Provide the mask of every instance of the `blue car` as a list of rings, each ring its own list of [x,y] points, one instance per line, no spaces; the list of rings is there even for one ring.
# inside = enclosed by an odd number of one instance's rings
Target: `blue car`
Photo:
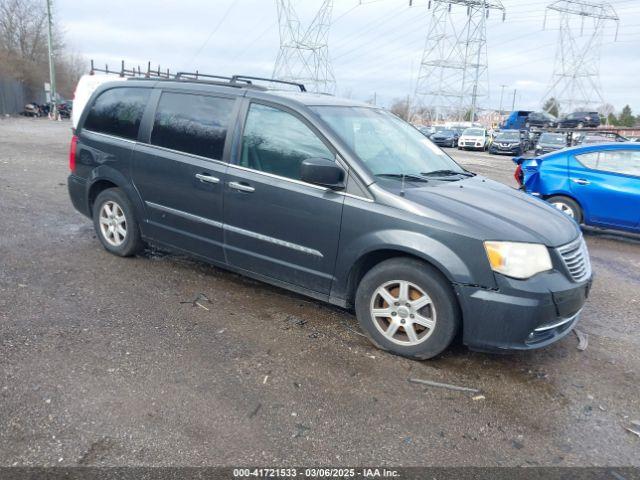
[[[579,146],[565,149],[530,159],[518,157],[513,160],[518,165],[515,176],[524,191],[532,195],[540,197],[575,219],[579,223],[598,227],[636,232],[640,232],[640,144],[632,142]]]

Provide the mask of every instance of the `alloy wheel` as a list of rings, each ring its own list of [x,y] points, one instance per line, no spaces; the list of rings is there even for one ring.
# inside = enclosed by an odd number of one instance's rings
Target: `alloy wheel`
[[[387,340],[403,346],[415,346],[425,341],[433,333],[436,323],[436,311],[432,300],[426,292],[414,283],[403,280],[392,280],[378,287],[373,293],[370,304],[371,319],[378,330]]]
[[[566,204],[562,202],[553,202],[552,205],[559,210],[567,215],[572,218],[575,218],[575,214],[572,208]]]
[[[123,244],[127,235],[127,224],[125,215],[122,207],[112,200],[109,200],[102,205],[99,218],[100,230],[105,240],[111,245],[117,247]]]

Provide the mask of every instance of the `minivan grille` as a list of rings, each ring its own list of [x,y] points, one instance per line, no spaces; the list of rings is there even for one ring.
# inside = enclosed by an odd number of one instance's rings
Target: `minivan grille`
[[[558,250],[569,273],[574,281],[579,282],[588,279],[591,275],[591,266],[588,251],[582,235],[578,239],[566,245],[559,247]]]

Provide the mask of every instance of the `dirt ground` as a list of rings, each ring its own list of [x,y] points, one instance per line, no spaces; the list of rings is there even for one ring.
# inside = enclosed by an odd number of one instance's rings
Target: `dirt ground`
[[[400,465],[405,466],[640,465],[640,439],[625,429],[640,419],[640,237],[590,230],[586,232],[596,279],[578,328],[590,335],[587,351],[578,351],[574,334],[543,350],[504,356],[475,353],[456,345],[434,361],[416,362],[381,353],[360,336],[353,314],[216,268],[183,256],[154,251],[128,260],[109,255],[94,236],[91,222],[72,209],[66,188],[69,123],[26,119],[0,119],[0,465]],[[450,153],[471,170],[510,184],[513,165],[509,158],[454,151]],[[408,383],[409,376],[481,389],[483,397]],[[188,303],[200,294],[207,295],[201,307]]]

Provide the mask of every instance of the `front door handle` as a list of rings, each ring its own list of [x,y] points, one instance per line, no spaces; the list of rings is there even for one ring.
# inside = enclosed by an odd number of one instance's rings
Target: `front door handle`
[[[255,191],[255,188],[245,184],[237,182],[229,182],[228,184],[230,188],[241,191],[250,193]]]
[[[585,179],[572,179],[574,178],[570,179],[575,183],[581,185],[589,185],[591,182]]]
[[[195,174],[195,177],[202,182],[211,183],[211,184],[215,184],[219,183],[220,179],[207,174],[203,174],[197,173],[199,174]]]

